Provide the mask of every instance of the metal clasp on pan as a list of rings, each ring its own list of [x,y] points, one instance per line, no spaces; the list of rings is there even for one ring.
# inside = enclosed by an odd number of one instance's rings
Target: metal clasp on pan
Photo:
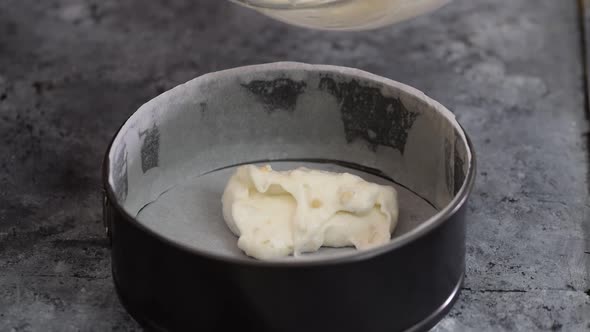
[[[111,227],[112,215],[112,207],[110,206],[110,202],[105,191],[103,191],[103,225],[105,229],[105,234],[109,241],[109,246],[112,245]]]

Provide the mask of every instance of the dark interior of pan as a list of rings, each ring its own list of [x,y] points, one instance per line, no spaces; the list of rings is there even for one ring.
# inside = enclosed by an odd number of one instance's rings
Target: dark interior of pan
[[[112,245],[113,279],[122,302],[135,319],[150,329],[173,331],[195,330],[212,331],[235,328],[247,331],[394,331],[429,329],[447,312],[457,296],[464,275],[465,232],[464,207],[474,181],[475,163],[470,142],[451,112],[422,93],[408,86],[355,69],[296,63],[274,63],[233,69],[202,76],[166,92],[142,106],[122,127],[113,140],[104,162],[105,222]],[[237,166],[246,163],[267,163],[280,170],[301,166],[356,174],[370,181],[394,186],[399,193],[400,220],[389,244],[360,252],[352,248],[323,248],[316,253],[262,262],[248,257],[237,248],[237,239],[224,223],[221,212],[221,195],[230,176]]]

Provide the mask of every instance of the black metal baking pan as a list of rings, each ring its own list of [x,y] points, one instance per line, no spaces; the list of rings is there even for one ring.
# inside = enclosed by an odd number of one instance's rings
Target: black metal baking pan
[[[111,243],[113,279],[121,301],[133,317],[150,331],[219,331],[234,327],[244,331],[423,331],[431,328],[447,313],[458,296],[465,269],[465,206],[475,180],[475,156],[469,139],[451,112],[419,91],[403,84],[355,69],[331,66],[284,62],[237,68],[204,75],[164,93],[145,104],[131,116],[114,137],[104,158],[104,221]],[[237,239],[226,226],[221,216],[221,193],[234,168],[245,163],[269,163],[276,169],[304,166],[357,174],[368,180],[393,185],[398,191],[400,210],[398,224],[389,243],[369,250],[323,248],[316,253],[264,262],[247,257],[236,247]]]

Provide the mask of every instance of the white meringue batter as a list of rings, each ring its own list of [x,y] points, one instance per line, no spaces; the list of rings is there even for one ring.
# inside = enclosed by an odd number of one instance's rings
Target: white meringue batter
[[[223,216],[229,228],[239,237],[238,247],[250,256],[259,259],[270,259],[316,251],[322,246],[337,247],[354,246],[358,249],[366,249],[388,242],[397,223],[398,215],[397,193],[394,188],[368,182],[357,176],[347,173],[338,173],[300,168],[289,171],[273,171],[269,165],[261,167],[246,165],[238,168],[229,181],[222,196]]]

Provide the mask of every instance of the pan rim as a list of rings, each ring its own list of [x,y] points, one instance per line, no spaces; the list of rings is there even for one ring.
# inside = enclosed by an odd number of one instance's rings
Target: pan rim
[[[103,161],[102,170],[102,178],[104,195],[109,204],[127,222],[163,242],[187,253],[222,262],[246,266],[271,267],[308,267],[347,264],[367,260],[401,248],[427,235],[436,229],[457,213],[460,208],[464,206],[473,189],[476,175],[476,157],[471,140],[461,125],[456,122],[465,140],[470,157],[468,170],[463,183],[460,189],[450,203],[416,228],[398,237],[386,244],[366,250],[360,250],[353,254],[340,257],[324,258],[316,260],[273,260],[267,261],[244,257],[233,257],[206,251],[185,245],[168,238],[144,225],[128,213],[118,201],[109,180],[110,172],[110,156],[112,148],[121,131],[130,120],[141,111],[141,106],[118,128],[108,145]],[[425,101],[437,111],[447,115],[453,115],[447,108],[411,86],[357,69],[339,66],[325,65],[316,65],[293,62],[276,62],[264,64],[238,67],[205,74],[199,77],[237,72],[263,70],[300,69],[339,73],[379,82],[396,88],[412,95]]]

